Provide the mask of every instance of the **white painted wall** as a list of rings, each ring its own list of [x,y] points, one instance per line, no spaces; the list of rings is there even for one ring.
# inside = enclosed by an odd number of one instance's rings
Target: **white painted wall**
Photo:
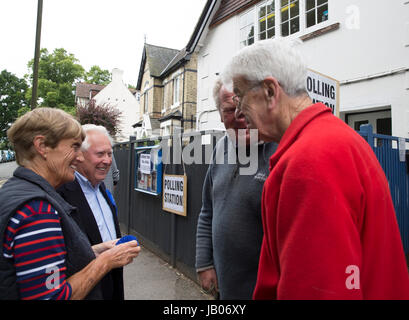
[[[122,131],[120,136],[117,137],[117,141],[124,141],[129,140],[129,135],[135,135],[135,129],[131,126],[139,120],[139,103],[133,94],[132,94],[124,83],[122,78],[123,74],[123,71],[118,69],[113,69],[112,74],[112,81],[94,97],[97,104],[107,103],[118,108],[122,112],[121,121],[121,127]]]
[[[221,73],[229,58],[238,50],[239,46],[238,32],[233,32],[236,28],[236,17],[230,19],[213,29],[210,29],[203,45],[199,52],[198,59],[198,88],[197,117],[200,130],[215,129],[219,129],[224,130],[224,125],[220,120],[220,116],[215,106],[212,93],[214,84],[217,77],[217,73]]]
[[[313,39],[304,42],[299,49],[303,53],[310,68],[335,78],[341,82],[340,95],[340,104],[341,118],[346,112],[365,111],[390,106],[392,115],[392,134],[409,138],[409,71],[401,72],[396,70],[404,70],[409,68],[409,3],[405,0],[329,0],[329,20],[322,23],[306,29],[302,22],[300,32],[290,36],[298,38],[315,30],[336,23],[340,23],[339,29]],[[198,114],[215,106],[211,94],[207,93],[213,86],[216,72],[220,72],[229,59],[239,48],[239,15],[237,15],[210,30],[199,51],[198,70]],[[208,121],[199,125],[199,129],[223,128],[217,113],[208,114]],[[354,80],[371,76],[370,80],[354,82]],[[208,76],[206,84],[202,78],[207,72]],[[388,74],[383,77],[377,77],[381,74]],[[203,99],[208,95],[210,100]],[[353,80],[349,85],[345,82]]]

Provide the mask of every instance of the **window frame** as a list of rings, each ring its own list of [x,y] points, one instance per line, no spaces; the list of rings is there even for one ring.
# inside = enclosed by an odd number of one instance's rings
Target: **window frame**
[[[257,15],[257,10],[258,6],[253,6],[244,12],[240,15],[239,16],[239,22],[238,20],[239,28],[239,42],[240,48],[253,44],[258,40],[256,40],[257,36],[257,24],[255,23]],[[249,44],[249,39],[248,34],[247,34],[245,39],[242,38],[242,30],[247,28],[250,27],[249,31],[250,29],[251,31],[251,27],[253,27],[253,42]],[[250,14],[251,12],[253,16],[253,22],[242,25],[242,18],[245,16]],[[244,41],[246,44],[242,45]]]
[[[308,29],[318,25],[324,23],[329,20],[329,0],[324,0],[325,2],[319,5],[318,4],[318,0],[314,0],[315,4],[311,9],[309,9],[307,8],[307,4],[308,0],[304,0],[304,7],[305,25],[305,29]],[[323,21],[319,22],[317,22],[318,20],[318,9],[326,5],[327,5],[327,19]],[[308,19],[307,17],[308,13],[312,12],[313,10],[315,13],[314,17],[315,19],[315,23],[310,26],[308,26]]]
[[[291,20],[298,17],[299,23],[299,30],[291,34],[290,32],[287,36],[282,36],[282,26],[283,26],[281,10],[281,0],[274,0],[275,8],[274,12],[275,18],[274,26],[270,30],[274,28],[275,30],[273,38],[278,36],[283,37],[299,37],[305,34],[312,32],[316,29],[328,26],[331,22],[330,14],[328,13],[326,20],[307,27],[307,0],[299,0],[299,11],[297,16],[291,17],[283,23],[288,23],[289,29],[291,25]],[[243,48],[244,46],[248,46],[248,38],[242,40],[241,31],[244,28],[241,23],[241,18],[253,11],[253,23],[246,25],[247,26],[254,26],[254,39],[253,43],[264,40],[260,38],[259,12],[261,8],[268,5],[273,0],[266,0],[260,2],[244,11],[237,16],[237,24],[239,32],[239,48]],[[315,10],[315,14],[317,17],[318,8],[326,5],[328,6],[327,10],[330,11],[330,1],[326,0],[326,2],[318,6],[317,5],[308,11]],[[268,28],[266,23],[266,39],[268,39]],[[288,0],[289,4],[296,0]],[[280,11],[280,15],[276,13]],[[247,44],[243,44],[245,40]],[[315,0],[316,5],[318,0]]]
[[[149,81],[146,81],[144,88],[144,94],[143,92],[144,99],[143,114],[148,114],[149,110],[148,100],[149,88]]]
[[[180,103],[180,87],[181,77],[182,76],[178,75],[174,77],[173,82],[173,102],[172,107],[178,106]]]
[[[144,110],[143,114],[147,114],[149,110],[148,99],[148,91],[144,93]]]
[[[302,2],[304,2],[305,1],[298,0],[286,0],[287,4],[283,6],[282,6],[281,2],[284,0],[279,0],[278,3],[280,15],[280,36],[283,37],[291,36],[300,32],[301,32],[301,18]],[[292,11],[292,9],[291,5],[295,2],[296,2],[298,1],[298,14],[292,17],[291,15]],[[298,19],[298,31],[291,33],[291,22],[295,20]],[[283,9],[288,6],[288,17],[284,22],[283,19]],[[284,23],[288,25],[288,34],[285,36],[283,36],[283,27]]]
[[[173,126],[172,119],[168,119],[170,120],[165,121],[160,124],[160,129],[162,130],[161,135],[164,136],[171,136],[172,134],[172,128]]]
[[[257,41],[268,39],[276,37],[277,33],[277,23],[276,10],[277,8],[276,1],[273,1],[274,3],[274,8],[273,12],[270,13],[274,15],[274,26],[269,28],[268,25],[268,16],[269,16],[267,11],[268,3],[272,1],[272,0],[266,0],[256,6],[256,14],[257,26],[255,29],[257,37]],[[266,19],[265,30],[260,32],[260,22],[262,18],[261,16],[260,18],[260,10],[263,6],[266,8],[266,12],[264,16],[262,17]],[[268,33],[270,30],[274,30],[274,36],[269,38],[268,37]],[[260,38],[260,34],[263,32],[265,33],[265,38],[263,39]]]

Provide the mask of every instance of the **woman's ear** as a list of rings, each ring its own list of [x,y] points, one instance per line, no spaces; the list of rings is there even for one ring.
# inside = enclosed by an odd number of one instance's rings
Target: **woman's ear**
[[[37,152],[46,160],[48,148],[45,144],[45,137],[41,135],[38,135],[34,137],[33,142],[34,147]]]

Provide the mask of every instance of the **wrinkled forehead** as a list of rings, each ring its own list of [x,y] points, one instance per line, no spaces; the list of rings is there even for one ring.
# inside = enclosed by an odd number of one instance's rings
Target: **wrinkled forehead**
[[[108,137],[103,133],[96,131],[90,131],[88,132],[87,133],[87,139],[90,146],[90,148],[97,149],[105,149],[110,148],[112,149],[111,143]]]
[[[219,93],[219,97],[221,101],[230,101],[233,96],[234,96],[234,92],[231,90],[230,90],[224,86],[223,85]]]
[[[228,80],[227,82],[223,82],[223,89],[224,87],[227,91],[234,92],[233,89],[233,80]]]
[[[253,87],[254,86],[253,82],[249,81],[246,77],[242,76],[237,76],[232,79],[232,90],[235,94],[239,94],[244,92]]]

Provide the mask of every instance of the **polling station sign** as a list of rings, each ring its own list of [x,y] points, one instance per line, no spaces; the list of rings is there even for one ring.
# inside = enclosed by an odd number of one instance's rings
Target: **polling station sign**
[[[179,215],[186,216],[187,209],[186,205],[187,201],[187,177],[184,175],[166,175],[165,173],[163,180],[163,193],[162,197],[163,207],[162,205],[163,210],[174,213]]]
[[[316,71],[308,69],[307,74],[306,88],[310,97],[313,101],[313,103],[321,102],[331,109],[333,114],[339,117],[339,81]]]

